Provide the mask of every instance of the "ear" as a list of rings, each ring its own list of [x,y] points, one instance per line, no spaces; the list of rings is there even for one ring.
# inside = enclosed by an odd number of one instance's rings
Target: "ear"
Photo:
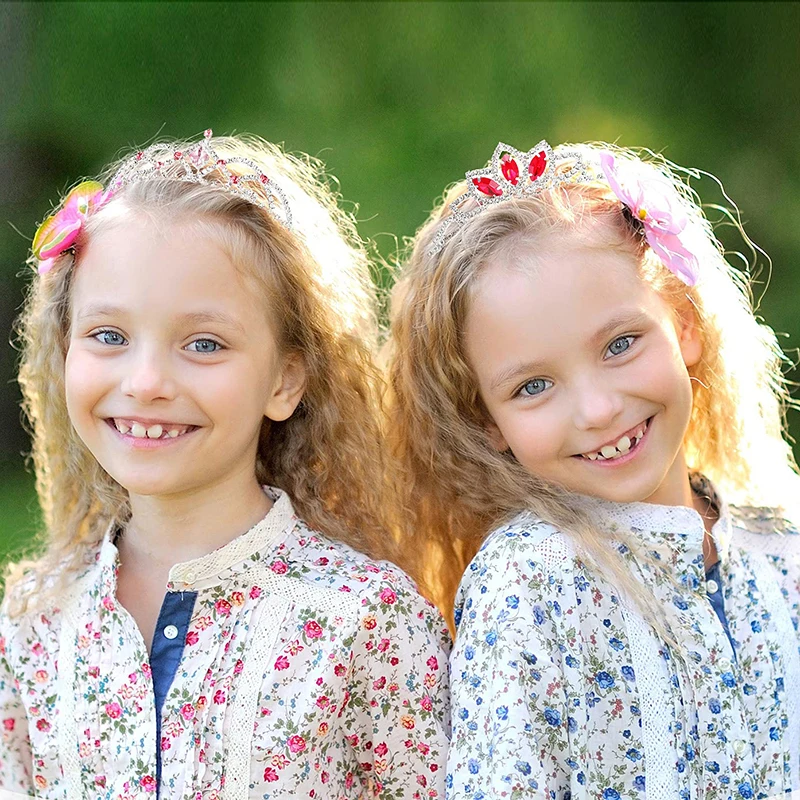
[[[494,449],[501,453],[508,450],[509,446],[498,426],[494,422],[494,421],[487,417],[485,424],[485,428],[491,445]]]
[[[701,360],[703,349],[703,342],[697,324],[697,319],[695,309],[690,305],[686,309],[679,312],[676,322],[676,328],[678,335],[679,343],[684,363],[688,367],[693,367]]]
[[[298,353],[290,353],[283,357],[280,371],[264,408],[264,415],[272,421],[283,421],[289,418],[294,412],[302,397],[306,387],[306,367],[303,359]]]

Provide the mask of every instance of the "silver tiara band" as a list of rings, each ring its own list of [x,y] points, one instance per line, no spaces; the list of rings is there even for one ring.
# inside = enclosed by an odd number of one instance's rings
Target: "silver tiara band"
[[[530,197],[564,183],[586,182],[594,177],[583,155],[578,150],[561,150],[556,154],[546,141],[542,140],[532,149],[524,153],[502,142],[497,145],[487,168],[469,171],[465,174],[468,191],[449,205],[450,213],[442,222],[428,249],[429,255],[435,255],[458,233],[465,224],[490,206],[512,199]]]
[[[160,175],[169,179],[219,187],[265,209],[285,228],[292,230],[292,213],[285,194],[279,186],[265,174],[259,165],[250,159],[236,156],[228,158],[220,158],[210,143],[212,132],[209,128],[199,143],[183,148],[178,148],[157,144],[137,153],[124,162],[107,186],[112,193],[121,188],[144,179]],[[206,180],[207,175],[215,171],[224,178],[224,182]]]

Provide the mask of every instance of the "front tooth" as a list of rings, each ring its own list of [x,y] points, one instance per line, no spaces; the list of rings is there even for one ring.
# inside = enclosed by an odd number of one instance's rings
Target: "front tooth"
[[[594,461],[598,458],[598,454],[596,453],[590,453],[586,455],[587,458]]]
[[[169,438],[175,438],[179,436],[181,432],[177,429],[170,429],[172,430],[168,430],[167,434]]]
[[[147,429],[147,437],[151,439],[156,439],[162,436],[163,430],[162,425],[156,424]]]
[[[130,427],[125,423],[121,421],[115,419],[114,422],[117,429],[121,434],[126,434],[130,431]]]
[[[631,447],[631,441],[629,437],[623,436],[617,443],[616,448],[623,454],[627,453]]]
[[[144,425],[135,421],[132,426],[130,431],[131,435],[137,438],[145,438],[147,431]]]
[[[604,458],[609,459],[616,455],[617,451],[616,447],[610,445],[606,445],[600,449],[600,452]]]

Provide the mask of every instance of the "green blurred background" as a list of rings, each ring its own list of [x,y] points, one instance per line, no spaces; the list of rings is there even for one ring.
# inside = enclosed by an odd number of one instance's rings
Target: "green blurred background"
[[[739,206],[749,235],[774,259],[774,273],[760,311],[776,330],[787,333],[787,351],[800,343],[800,79],[800,4],[794,3],[219,3],[39,3],[0,3],[0,329],[6,342],[29,275],[23,263],[35,228],[64,190],[80,177],[95,175],[110,158],[157,135],[188,138],[211,126],[217,133],[250,132],[322,158],[339,181],[344,198],[357,204],[361,235],[374,240],[383,256],[392,255],[398,238],[412,235],[446,185],[486,162],[499,139],[525,150],[544,137],[552,143],[601,139],[648,147],[681,164],[699,167],[720,177]],[[0,350],[0,555],[27,542],[37,525],[32,476],[23,469],[27,440],[20,424],[14,350],[6,344]],[[695,184],[706,202],[720,202],[720,193],[708,178]],[[744,249],[734,230],[722,229],[719,236],[732,251]],[[790,424],[800,434],[800,419],[791,411]]]

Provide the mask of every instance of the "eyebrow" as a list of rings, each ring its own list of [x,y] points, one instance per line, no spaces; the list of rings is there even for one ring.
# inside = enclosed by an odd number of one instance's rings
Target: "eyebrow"
[[[216,311],[199,311],[184,314],[180,316],[180,321],[193,325],[202,325],[207,323],[220,324],[229,327],[245,335],[245,329],[236,319],[225,313]],[[122,316],[127,313],[124,308],[107,304],[90,304],[83,309],[77,318],[81,320],[94,317],[115,316]]]
[[[636,329],[642,327],[648,319],[647,315],[639,310],[623,312],[614,316],[599,328],[590,338],[590,344],[595,345],[604,341],[615,332],[621,329]],[[490,385],[490,389],[494,391],[523,376],[545,371],[546,363],[539,361],[532,361],[513,365],[497,374]]]

